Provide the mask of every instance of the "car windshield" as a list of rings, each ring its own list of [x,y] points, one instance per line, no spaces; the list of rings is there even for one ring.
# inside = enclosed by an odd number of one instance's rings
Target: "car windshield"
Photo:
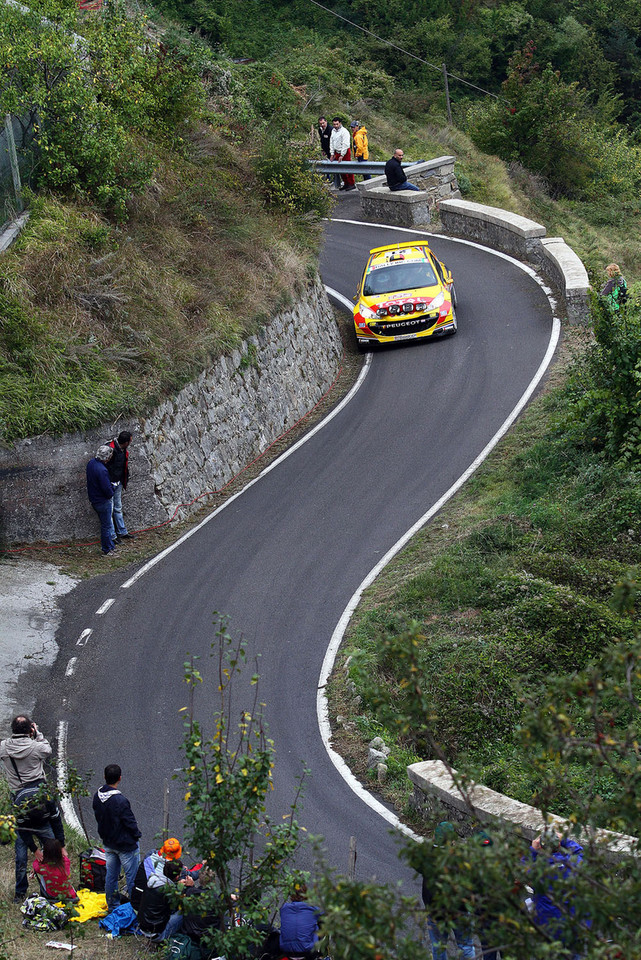
[[[438,281],[430,263],[426,261],[409,262],[382,267],[372,271],[366,277],[363,289],[364,296],[374,296],[412,289],[437,285]]]

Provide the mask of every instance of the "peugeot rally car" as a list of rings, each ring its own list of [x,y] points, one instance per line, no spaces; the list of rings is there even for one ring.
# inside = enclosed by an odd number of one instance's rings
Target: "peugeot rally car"
[[[366,350],[373,342],[384,343],[455,333],[457,328],[455,309],[456,299],[452,275],[444,264],[437,259],[425,241],[412,241],[372,249],[359,287],[354,315],[355,332],[360,350]]]

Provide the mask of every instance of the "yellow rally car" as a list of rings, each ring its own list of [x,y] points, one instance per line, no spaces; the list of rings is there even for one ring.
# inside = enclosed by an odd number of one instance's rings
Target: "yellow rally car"
[[[360,350],[365,350],[374,343],[385,343],[455,333],[457,328],[456,313],[456,297],[452,275],[444,264],[437,259],[425,241],[413,241],[372,249],[359,287],[354,315],[355,332]]]

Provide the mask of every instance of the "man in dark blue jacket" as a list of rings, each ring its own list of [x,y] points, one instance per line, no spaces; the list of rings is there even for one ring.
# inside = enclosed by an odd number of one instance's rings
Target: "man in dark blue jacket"
[[[116,764],[110,764],[104,769],[105,785],[98,790],[93,798],[93,808],[97,823],[99,836],[103,842],[106,854],[106,869],[105,894],[109,910],[118,905],[117,884],[121,868],[124,870],[129,896],[131,894],[139,864],[139,839],[141,834],[127,798],[117,789],[121,779],[121,767]]]
[[[304,957],[310,960],[319,956],[316,950],[321,912],[318,907],[312,905],[307,902],[307,889],[305,883],[298,883],[293,891],[288,902],[283,905],[280,910],[280,951],[289,956]]]
[[[574,938],[568,921],[575,916],[575,910],[571,901],[572,891],[572,875],[583,861],[583,847],[572,838],[562,836],[553,824],[548,824],[537,838],[533,840],[529,852],[531,860],[535,862],[538,858],[544,858],[550,868],[543,873],[532,877],[531,884],[534,889],[534,913],[536,922],[548,932],[550,936],[568,946],[576,946],[578,956],[579,945],[568,942]],[[590,927],[589,918],[583,918],[582,922],[585,927]]]
[[[87,493],[92,506],[100,518],[102,554],[107,557],[112,556],[115,549],[113,520],[112,522],[113,488],[106,465],[113,456],[113,450],[108,444],[100,446],[94,458],[89,461],[86,468],[87,486]]]

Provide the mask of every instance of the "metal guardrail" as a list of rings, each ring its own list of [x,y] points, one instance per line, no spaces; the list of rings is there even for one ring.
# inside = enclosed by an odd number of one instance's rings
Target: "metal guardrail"
[[[317,173],[342,174],[360,174],[383,175],[385,170],[385,161],[366,161],[362,162],[354,161],[340,161],[342,162],[323,160],[309,160],[308,163]],[[413,161],[411,162],[402,163],[402,168],[407,168],[424,161]]]

